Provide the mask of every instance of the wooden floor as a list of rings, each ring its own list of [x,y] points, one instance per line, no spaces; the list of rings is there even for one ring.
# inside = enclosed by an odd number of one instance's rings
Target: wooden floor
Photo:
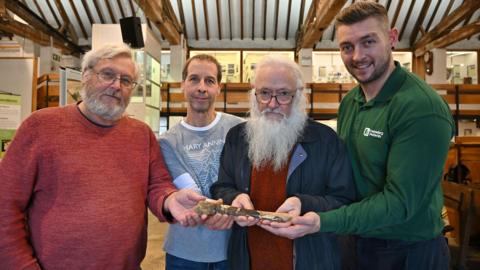
[[[165,254],[162,248],[165,233],[168,227],[168,223],[160,223],[156,217],[149,212],[148,225],[148,237],[146,257],[145,258],[141,265],[142,270],[156,270],[165,269]]]

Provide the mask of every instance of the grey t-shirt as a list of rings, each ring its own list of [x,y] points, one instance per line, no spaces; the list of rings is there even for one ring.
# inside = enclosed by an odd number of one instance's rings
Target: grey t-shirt
[[[204,127],[196,127],[189,125],[183,121],[176,125],[160,136],[160,146],[167,166],[177,188],[190,188],[210,198],[209,188],[217,180],[220,156],[225,141],[225,137],[230,128],[243,121],[243,119],[232,115],[217,112],[216,117],[212,123]],[[230,230],[210,230],[203,226],[188,228],[175,224],[170,224],[164,243],[164,250],[171,255],[196,262],[216,262],[225,260]]]

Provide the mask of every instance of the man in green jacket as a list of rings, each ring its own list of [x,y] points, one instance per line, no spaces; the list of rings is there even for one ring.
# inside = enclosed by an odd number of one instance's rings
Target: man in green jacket
[[[441,218],[443,199],[440,182],[444,163],[454,129],[454,123],[448,106],[436,92],[423,81],[403,68],[392,57],[392,51],[398,40],[397,29],[389,29],[387,12],[383,6],[374,2],[361,1],[353,4],[341,12],[336,19],[337,35],[342,59],[347,69],[360,83],[346,95],[339,108],[338,133],[345,142],[351,159],[358,193],[362,201],[330,211],[315,213],[311,212],[293,220],[291,226],[285,227],[280,224],[271,224],[271,232],[291,238],[296,238],[309,233],[324,232],[358,235],[357,248],[359,269],[448,269],[449,259],[448,247],[442,235],[443,222]]]

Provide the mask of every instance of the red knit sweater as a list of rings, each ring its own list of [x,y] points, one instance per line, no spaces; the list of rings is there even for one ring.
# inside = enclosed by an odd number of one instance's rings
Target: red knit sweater
[[[0,269],[138,269],[145,254],[146,244],[147,201],[153,213],[163,220],[162,207],[165,197],[175,190],[165,166],[156,140],[150,129],[140,121],[125,117],[113,127],[100,127],[87,120],[73,104],[63,108],[46,109],[35,112],[23,122],[0,165]]]

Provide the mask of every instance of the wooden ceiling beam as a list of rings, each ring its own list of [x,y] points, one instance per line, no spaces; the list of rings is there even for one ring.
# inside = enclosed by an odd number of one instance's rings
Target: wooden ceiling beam
[[[209,22],[208,9],[206,1],[207,0],[203,0],[203,6],[205,22],[206,38],[207,40],[211,39],[209,37]]]
[[[243,17],[244,19],[244,14],[243,10],[244,10],[243,0],[241,0],[240,3],[240,22],[241,20],[240,27],[241,27],[240,32],[240,39],[243,40],[244,32],[244,22]]]
[[[410,36],[409,41],[410,46],[413,45],[417,37],[418,32],[420,31],[420,27],[422,26],[428,10],[430,6],[431,2],[431,0],[425,0],[419,15],[419,18],[415,24]]]
[[[105,24],[105,20],[100,8],[99,4],[98,4],[97,0],[93,0],[93,1],[95,8],[96,11],[100,19],[100,22],[103,24]],[[82,0],[83,5],[85,6],[86,4],[86,0]]]
[[[73,42],[78,44],[78,36],[72,24],[69,19],[64,7],[61,1],[59,0],[55,0],[55,4],[62,18],[63,24],[60,29],[59,31],[62,32],[67,32],[70,36],[72,38]],[[86,34],[84,31],[84,36],[86,36]]]
[[[426,31],[424,32],[428,32],[430,29],[432,23],[434,19],[435,18],[438,11],[439,7],[441,3],[441,1],[438,1],[431,16],[430,17],[430,18],[426,27],[424,30]]]
[[[324,32],[332,22],[337,14],[342,8],[346,2],[346,0],[327,0],[323,1],[315,0],[311,6],[307,17],[298,36],[300,36],[296,43],[296,50],[298,51],[302,48],[313,48],[316,42],[319,41]],[[315,9],[312,12],[311,9]]]
[[[125,13],[123,9],[123,6],[120,0],[117,0],[117,4],[121,15],[123,19],[124,17],[125,19]]]
[[[408,9],[406,17],[402,20],[404,20],[402,26],[400,30],[399,37],[398,39],[401,40],[405,30],[407,24],[410,20],[410,18],[413,8],[415,4],[415,1],[412,1],[410,4],[409,9]]]
[[[415,51],[415,55],[422,55],[426,52],[435,48],[444,48],[450,45],[462,40],[470,37],[475,34],[480,33],[480,20],[475,22],[467,25],[453,31],[435,40],[420,48]]]
[[[255,0],[253,0],[252,3],[252,16],[251,14],[252,22],[252,38],[250,39],[254,40],[255,36],[255,30],[254,32],[255,28]]]
[[[59,44],[56,48],[60,48],[66,53],[82,53],[85,51],[80,47],[74,43],[54,28],[42,20],[38,15],[33,12],[25,5],[21,2],[14,0],[4,0],[6,8],[18,16],[23,20],[29,24],[34,30],[37,34],[41,33],[46,36],[52,36],[55,44]],[[28,28],[22,27],[16,25],[16,27],[11,26],[12,30],[18,30],[21,32],[15,32],[16,35],[28,38],[27,36],[22,34],[22,30],[28,31]],[[0,25],[4,25],[3,23]]]
[[[267,13],[267,0],[265,0],[263,3],[263,40],[266,40],[266,29]]]
[[[108,11],[111,19],[111,21],[114,25],[115,24],[117,23],[116,19],[113,13],[113,11],[111,6],[110,1],[106,0],[108,1],[105,1],[107,8]]]
[[[286,34],[285,39],[288,40],[289,36],[290,19],[291,15],[291,10],[292,0],[289,0],[288,7],[287,19],[286,26]]]
[[[12,20],[10,21],[5,21],[0,24],[0,31],[2,31],[10,33],[30,40],[34,42],[43,46],[52,46],[50,38],[51,36],[44,33],[40,31],[34,27]],[[80,53],[83,53],[83,50],[77,46],[75,48],[70,44],[58,39],[52,38],[53,43],[53,47],[60,49],[62,53],[67,54],[80,55]]]
[[[220,40],[222,39],[222,35],[221,20],[221,14],[220,10],[221,8],[221,4],[220,0],[216,0],[216,4],[217,18],[218,35]]]
[[[275,28],[274,33],[274,40],[277,40],[278,30],[278,24],[279,8],[279,0],[276,0],[275,5],[275,21],[274,30]]]
[[[86,13],[89,20],[90,25],[94,24],[94,22],[92,14],[88,5],[86,2],[86,0],[82,0],[82,5]]]
[[[76,19],[78,22],[80,28],[83,34],[85,39],[88,39],[89,37],[89,36],[83,23],[80,16],[75,4],[73,0],[69,0],[70,4]],[[60,0],[56,0],[58,1]]]
[[[176,45],[180,44],[181,39],[182,27],[179,23],[171,6],[170,1],[162,0],[161,1],[155,0],[135,0],[137,5],[141,7],[145,15],[160,31],[165,37],[171,45]]]
[[[188,39],[188,34],[186,30],[186,25],[184,13],[183,7],[182,0],[178,0],[177,3],[178,9],[179,11],[182,28],[182,29],[184,36],[185,39]]]
[[[47,20],[37,0],[35,0],[33,1],[40,14],[40,15],[44,21],[48,21]]]
[[[476,0],[465,0],[457,9],[452,12],[447,16],[430,31],[418,41],[414,44],[415,56],[418,57],[422,55],[418,53],[427,51],[423,47],[451,31],[455,26],[466,18],[480,8],[480,1]]]
[[[397,19],[398,19],[399,14],[403,4],[403,0],[400,0],[398,4],[397,5],[393,18],[391,22],[390,28],[394,28],[396,24]]]
[[[195,38],[196,40],[200,39],[197,37],[199,37],[198,32],[196,10],[195,4],[195,0],[191,0],[192,12],[194,28]]]
[[[49,0],[45,0],[50,11],[57,24],[59,30],[62,26],[62,25],[52,6]]]

